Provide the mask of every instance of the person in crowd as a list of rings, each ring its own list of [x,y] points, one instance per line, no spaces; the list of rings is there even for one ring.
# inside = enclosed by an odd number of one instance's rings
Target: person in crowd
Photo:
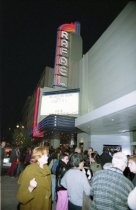
[[[127,166],[123,173],[131,182],[134,178],[135,176],[135,174],[131,172],[129,166],[128,168],[128,164]],[[127,155],[128,160],[130,156],[131,155]]]
[[[52,186],[52,203],[56,201],[56,169],[58,165],[59,161],[60,151],[59,149],[55,150],[52,150],[51,154],[50,152],[50,157],[48,162],[50,170],[51,170],[51,174]]]
[[[74,151],[74,152],[81,153],[82,151],[80,147],[76,147]]]
[[[18,182],[19,186],[17,192],[17,199],[20,204],[20,210],[51,210],[51,172],[48,165],[47,166],[48,158],[48,148],[46,147],[37,147],[33,149],[32,154],[31,160],[31,164],[27,166],[21,174],[20,174]]]
[[[127,165],[128,159],[127,161],[127,156],[121,152],[118,152],[113,155],[112,162],[112,166],[107,169],[100,170],[96,172],[92,179],[91,186],[91,195],[93,196],[93,200],[91,204],[91,210],[103,210],[101,209],[108,210],[116,210],[114,209],[121,210],[128,210],[127,200],[128,196],[128,195],[132,190],[134,187],[132,182],[123,175],[123,171],[124,171]]]
[[[0,145],[0,159],[1,157],[0,161],[1,173],[2,175],[3,173],[3,166],[4,152],[6,144],[5,140],[4,142],[3,140]]]
[[[25,167],[30,164],[31,157],[32,151],[31,147],[29,147],[26,149],[26,153],[24,159],[24,167]]]
[[[128,205],[131,210],[136,210],[136,187],[129,193],[128,200]]]
[[[85,192],[85,194],[89,196],[90,194],[90,190],[91,188],[88,180],[86,176],[81,170],[83,170],[84,164],[83,155],[80,153],[75,153],[70,156],[70,158],[69,163],[71,167],[64,175],[61,180],[61,185],[68,190],[68,210],[80,210],[82,209],[83,197],[83,192]]]
[[[17,169],[19,161],[20,153],[19,147],[14,145],[12,151],[11,152],[10,159],[11,165],[7,172],[8,175],[12,177],[16,176]]]
[[[99,155],[96,151],[91,154],[90,167],[91,171],[92,169],[93,175],[97,170],[101,170],[102,168],[100,155]]]
[[[87,178],[89,182],[90,184],[91,182],[91,180],[93,176],[93,174],[92,170],[88,167],[84,166],[82,170],[80,171],[83,171]]]
[[[1,161],[4,157],[4,149],[6,145],[6,142],[4,141],[2,141],[0,145],[0,149]]]
[[[132,156],[130,156],[128,162],[128,166],[131,172],[135,174],[134,179],[132,181],[135,187],[129,194],[128,199],[128,205],[130,209],[135,210],[136,210],[136,155]]]
[[[106,163],[108,163],[112,161],[112,157],[110,153],[109,154],[109,150],[106,146],[105,148],[104,146],[102,154],[100,155],[102,167],[104,167],[102,166]]]
[[[68,168],[67,169],[67,164],[69,160],[69,154],[67,153],[62,153],[61,155],[60,153],[60,158],[56,171],[56,187],[57,197],[56,210],[67,210],[68,208],[68,200],[67,189],[64,188],[61,184],[61,180]]]
[[[84,162],[85,160],[84,164],[85,168],[89,168],[91,172],[92,175],[92,177],[95,172],[96,171],[102,169],[100,156],[99,155],[96,150],[95,152],[91,146],[89,149],[84,151]]]
[[[18,160],[18,164],[16,172],[16,176],[18,177],[22,171],[23,171],[26,166],[24,162],[24,161],[26,154],[26,148],[22,147],[19,147],[20,153]]]
[[[2,141],[0,145],[0,153],[1,159],[0,164],[4,163],[3,162],[4,154],[4,149],[6,145],[6,142],[4,141]]]
[[[128,159],[128,165],[130,172],[132,172],[134,175],[132,182],[133,182],[134,186],[136,186],[136,155],[132,156],[131,155]]]
[[[92,153],[94,152],[92,147],[89,147],[88,150],[84,151],[84,164],[86,167],[90,167],[91,166],[92,158]]]

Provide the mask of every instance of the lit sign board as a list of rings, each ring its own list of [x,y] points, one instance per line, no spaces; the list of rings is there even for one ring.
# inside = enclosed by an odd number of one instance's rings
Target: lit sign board
[[[34,114],[33,125],[32,136],[38,138],[44,137],[44,132],[39,130],[37,122],[38,112],[39,108],[39,104],[40,92],[40,88],[38,87],[36,91],[36,99],[35,103]]]
[[[49,92],[44,95],[42,95],[41,101],[41,105],[40,114],[42,116],[46,115],[45,116],[52,114],[65,115],[77,116],[79,113],[79,91],[77,92],[61,92],[60,90],[60,94],[57,90],[57,93]]]
[[[79,35],[79,23],[75,22],[76,23],[65,24],[61,25],[58,29],[57,36],[56,53],[55,62],[55,70],[54,81],[54,85],[57,86],[67,87],[68,79],[69,61],[70,43],[70,33],[78,33]]]

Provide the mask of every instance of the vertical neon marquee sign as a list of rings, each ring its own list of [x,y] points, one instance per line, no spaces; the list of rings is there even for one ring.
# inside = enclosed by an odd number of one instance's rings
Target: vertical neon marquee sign
[[[74,23],[66,24],[61,25],[58,29],[57,36],[56,50],[55,65],[54,83],[55,86],[58,86],[67,87],[68,78],[69,62],[70,43],[70,32],[80,34],[80,24],[77,22]]]
[[[40,131],[38,127],[37,120],[38,114],[39,104],[40,92],[40,88],[38,87],[36,91],[36,99],[34,111],[34,115],[33,126],[33,133],[32,131],[33,137],[39,138],[44,137],[44,131]]]

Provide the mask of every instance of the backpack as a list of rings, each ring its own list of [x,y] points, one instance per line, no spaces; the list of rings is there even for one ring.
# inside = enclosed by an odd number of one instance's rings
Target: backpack
[[[56,174],[56,170],[59,163],[59,160],[57,159],[55,159],[52,166],[51,171],[53,174]]]

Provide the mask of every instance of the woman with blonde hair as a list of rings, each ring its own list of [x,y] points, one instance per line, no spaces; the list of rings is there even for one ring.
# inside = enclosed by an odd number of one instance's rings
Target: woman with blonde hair
[[[20,210],[51,210],[51,174],[48,164],[47,166],[48,158],[48,154],[49,152],[47,147],[37,147],[33,149],[31,160],[31,164],[27,166],[24,170],[20,175],[18,182],[19,185],[17,193],[17,200],[19,201],[20,205]]]

